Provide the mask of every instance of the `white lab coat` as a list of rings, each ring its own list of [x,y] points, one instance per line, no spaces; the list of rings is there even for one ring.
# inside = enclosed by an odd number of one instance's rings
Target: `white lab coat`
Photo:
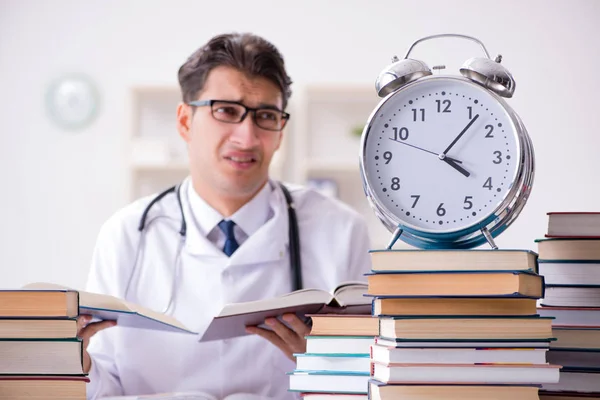
[[[293,398],[294,394],[288,392],[288,375],[296,367],[280,350],[262,338],[252,335],[227,340],[199,343],[198,336],[119,327],[101,331],[92,338],[88,349],[93,361],[88,388],[88,400],[110,395],[147,394],[165,392],[205,391],[220,399],[231,393],[253,393],[275,399]],[[180,267],[172,315],[195,332],[204,332],[212,318],[225,304],[268,298],[290,292],[292,283],[288,249],[288,216],[284,195],[278,187],[271,192],[270,203],[275,215],[270,220],[246,240],[229,259],[194,226],[187,197],[188,178],[182,186],[181,195],[187,223],[187,236],[181,252]],[[149,215],[141,253],[134,271],[135,259],[141,236],[137,229],[142,212],[153,196],[139,200],[118,212],[106,222],[99,233],[87,286],[88,291],[104,293],[123,298],[132,272],[133,277],[126,299],[159,311],[168,305],[171,292],[181,219],[175,195],[169,194],[153,207]],[[295,201],[300,235],[303,283],[305,288],[310,287],[331,290],[343,280],[365,280],[364,274],[370,270],[369,243],[366,224],[363,218],[349,207],[309,189],[288,186]]]

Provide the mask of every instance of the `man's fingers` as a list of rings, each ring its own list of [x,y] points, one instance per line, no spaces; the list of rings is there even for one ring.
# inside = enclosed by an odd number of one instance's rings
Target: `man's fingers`
[[[297,315],[293,314],[284,314],[282,318],[285,322],[289,324],[292,329],[296,332],[296,334],[303,338],[310,334],[310,329]]]
[[[286,326],[276,318],[266,318],[265,322],[283,341],[290,345],[295,344],[298,340],[298,334]]]
[[[252,334],[256,334],[267,340],[273,344],[285,353],[289,352],[285,343],[275,332],[253,326],[254,327],[247,327],[246,331]]]
[[[85,340],[89,340],[93,335],[102,330],[116,325],[116,321],[111,321],[107,320],[107,321],[96,322],[88,325],[79,331],[78,336],[79,337]]]
[[[92,317],[91,315],[81,315],[77,317],[77,331],[79,332],[91,321]]]

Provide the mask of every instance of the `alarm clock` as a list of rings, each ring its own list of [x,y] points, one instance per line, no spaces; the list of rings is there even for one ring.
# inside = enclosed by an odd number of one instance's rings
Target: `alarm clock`
[[[394,57],[393,62],[379,74],[375,84],[378,95],[383,98],[370,115],[361,135],[360,169],[364,190],[370,205],[379,219],[393,235],[387,247],[391,249],[398,239],[418,248],[429,249],[460,249],[476,247],[486,243],[497,250],[494,239],[516,219],[528,199],[534,178],[534,152],[530,138],[520,118],[505,101],[514,94],[515,80],[501,63],[501,55],[492,60],[483,43],[474,37],[455,34],[441,34],[422,38],[414,42],[401,60]],[[486,56],[468,59],[460,69],[460,75],[432,75],[431,69],[423,62],[409,57],[410,52],[419,42],[450,36],[478,43]]]

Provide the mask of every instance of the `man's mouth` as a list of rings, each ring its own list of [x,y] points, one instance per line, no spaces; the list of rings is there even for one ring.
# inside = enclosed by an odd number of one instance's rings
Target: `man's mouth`
[[[252,157],[239,157],[231,156],[229,157],[225,157],[226,159],[239,163],[251,163],[256,162],[256,159]]]

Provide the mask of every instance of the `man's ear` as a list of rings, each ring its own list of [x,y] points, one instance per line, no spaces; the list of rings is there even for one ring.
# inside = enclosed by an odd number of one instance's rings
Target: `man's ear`
[[[187,142],[189,142],[191,138],[191,134],[190,132],[192,120],[192,110],[190,106],[184,103],[180,103],[177,108],[177,129],[181,137]]]

